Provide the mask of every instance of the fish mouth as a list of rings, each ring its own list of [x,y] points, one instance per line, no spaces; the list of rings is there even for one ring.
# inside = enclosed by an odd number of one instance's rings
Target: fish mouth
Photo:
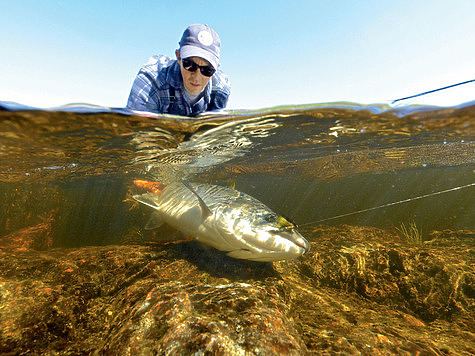
[[[239,252],[235,251],[228,254],[232,257],[264,262],[291,259],[296,258],[304,254],[310,250],[310,244],[301,234],[294,230],[288,230],[279,234],[279,239],[288,241],[285,248],[282,244],[274,245],[254,240],[253,242],[247,241],[249,244],[246,252],[242,250]]]
[[[264,249],[257,251],[253,248],[245,248],[227,251],[227,255],[234,258],[243,259],[259,262],[271,262],[275,261],[292,259],[300,257],[310,249],[309,243],[304,240],[307,243],[302,243],[302,245],[296,245],[292,251],[286,251],[278,249],[273,250],[269,249]]]
[[[304,250],[304,252],[308,252],[310,249],[310,245],[308,241],[304,238],[303,237],[301,238],[296,239],[294,243],[300,247],[302,247]]]
[[[296,245],[304,250],[303,254],[304,253],[308,252],[310,249],[310,245],[308,241],[302,236],[300,234],[293,231],[284,237],[287,239],[292,242]]]

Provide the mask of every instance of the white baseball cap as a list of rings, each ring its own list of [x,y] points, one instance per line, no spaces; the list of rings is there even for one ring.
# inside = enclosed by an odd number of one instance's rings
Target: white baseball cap
[[[217,69],[219,65],[220,51],[220,39],[217,33],[212,28],[205,24],[192,24],[185,30],[179,43],[180,47],[180,58],[197,57],[205,59],[212,65],[214,69]]]

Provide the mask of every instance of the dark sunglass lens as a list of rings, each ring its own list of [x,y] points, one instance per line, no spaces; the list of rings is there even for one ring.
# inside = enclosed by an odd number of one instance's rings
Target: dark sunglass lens
[[[182,62],[183,66],[185,69],[186,70],[192,72],[196,71],[198,69],[198,65],[194,62],[191,60],[187,59],[183,59]]]
[[[182,64],[185,70],[192,72],[194,72],[199,68],[202,75],[207,77],[211,77],[215,72],[215,68],[208,66],[200,66],[193,61],[185,58],[186,59],[182,59]]]
[[[211,77],[214,73],[215,72],[214,68],[207,66],[201,66],[200,68],[201,74],[207,77]]]

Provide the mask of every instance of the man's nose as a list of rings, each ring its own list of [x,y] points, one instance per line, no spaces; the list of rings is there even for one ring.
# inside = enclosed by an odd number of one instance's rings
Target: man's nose
[[[196,71],[190,72],[190,76],[194,78],[195,78],[200,75],[200,72],[199,67]]]

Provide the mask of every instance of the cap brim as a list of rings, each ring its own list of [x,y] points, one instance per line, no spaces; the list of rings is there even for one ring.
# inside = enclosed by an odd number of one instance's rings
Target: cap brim
[[[216,56],[209,52],[205,50],[198,47],[187,45],[180,47],[180,57],[182,58],[195,57],[199,57],[204,59],[208,61],[212,65],[214,69],[217,69],[219,65],[219,60]]]

